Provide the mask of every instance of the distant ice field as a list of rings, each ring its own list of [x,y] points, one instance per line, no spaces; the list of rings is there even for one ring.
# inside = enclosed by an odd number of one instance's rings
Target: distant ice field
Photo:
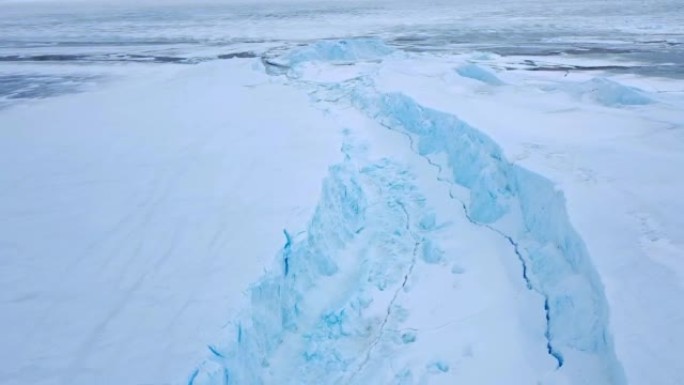
[[[663,0],[646,3],[634,0],[615,2],[596,1],[556,2],[523,0],[514,2],[471,2],[439,3],[429,5],[363,2],[241,5],[176,5],[162,6],[100,5],[9,2],[0,6],[0,106],[6,106],[18,100],[48,97],[87,89],[94,82],[105,82],[116,68],[125,65],[177,65],[248,56],[268,56],[281,49],[323,38],[374,36],[401,50],[442,54],[482,51],[502,55],[506,68],[536,71],[597,71],[680,78],[684,77],[684,12],[679,1]],[[596,63],[580,64],[586,59]],[[94,77],[89,66],[96,67]]]

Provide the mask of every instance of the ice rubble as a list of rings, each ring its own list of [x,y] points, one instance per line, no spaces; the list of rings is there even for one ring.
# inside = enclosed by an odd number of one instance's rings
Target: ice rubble
[[[418,259],[431,260],[437,255],[436,246],[428,238],[435,226],[423,198],[412,182],[412,176],[402,167],[386,159],[373,162],[359,162],[351,146],[344,145],[345,161],[330,167],[328,176],[324,181],[320,200],[306,231],[294,235],[284,229],[285,243],[278,256],[278,267],[250,289],[251,307],[229,325],[229,338],[221,345],[209,346],[213,356],[192,373],[188,383],[194,385],[260,384],[267,383],[292,384],[314,384],[324,378],[329,383],[365,384],[382,363],[368,365],[372,351],[387,345],[412,343],[410,334],[397,335],[395,326],[405,314],[394,303]],[[342,292],[336,297],[320,293],[320,286],[332,284]],[[444,371],[449,369],[442,365],[436,369]]]
[[[330,169],[330,177],[325,181],[320,203],[305,233],[295,235],[285,232],[286,242],[279,256],[281,267],[268,275],[251,290],[252,307],[234,322],[232,338],[220,347],[212,347],[213,357],[192,374],[190,383],[195,385],[263,383],[264,370],[295,374],[298,383],[308,383],[304,378],[309,373],[327,372],[329,376],[337,370],[348,369],[358,348],[358,338],[367,338],[372,327],[362,315],[368,304],[363,294],[364,273],[376,285],[397,285],[419,252],[427,263],[437,257],[417,246],[423,236],[408,220],[409,205],[420,205],[420,199],[404,187],[375,185],[387,195],[380,199],[391,203],[380,212],[368,213],[371,207],[362,180],[373,176],[356,174],[350,167],[348,156],[345,162]],[[573,384],[621,384],[625,382],[622,368],[615,355],[608,325],[608,307],[601,282],[583,243],[569,222],[563,195],[549,180],[507,161],[498,145],[483,133],[452,115],[421,106],[409,97],[400,93],[379,93],[372,87],[372,79],[333,87],[333,91],[344,96],[350,104],[388,128],[406,133],[413,138],[417,152],[431,162],[437,162],[435,155],[442,155],[446,162],[437,166],[450,171],[450,181],[467,189],[469,195],[463,202],[469,220],[501,235],[512,245],[511,257],[520,259],[527,287],[543,296],[547,323],[546,335],[548,352]],[[360,284],[359,290],[348,293],[341,314],[328,314],[313,293],[316,281],[339,274],[341,259],[350,258],[345,252],[363,232],[391,238],[387,242],[399,248],[400,268],[380,279],[368,271],[361,273],[350,268],[355,262],[348,260],[342,275]],[[312,61],[352,61],[382,58],[392,50],[377,39],[325,40],[296,50],[285,56],[290,67]],[[627,105],[645,103],[649,100],[635,90],[607,80],[594,80],[584,85],[594,87],[597,100],[606,105]],[[474,65],[466,65],[456,69],[460,75],[494,85],[502,84],[494,75]],[[304,359],[284,360],[282,351],[275,358],[276,348],[285,345],[302,353]],[[305,338],[292,341],[295,331]],[[330,84],[320,87],[331,90]]]
[[[469,63],[460,66],[456,68],[456,71],[460,76],[473,79],[481,82],[486,84],[496,86],[504,84],[496,75],[489,71],[473,63]]]
[[[651,103],[653,101],[637,88],[626,86],[611,80],[604,78],[595,78],[583,84],[581,88],[585,93],[591,94],[593,99],[606,106],[622,106],[643,105]]]
[[[344,63],[351,63],[359,61],[372,60],[376,60],[395,52],[392,48],[388,46],[381,40],[377,38],[357,38],[359,39],[339,40],[322,40],[292,51],[284,57],[284,61],[290,66],[295,66],[301,63],[320,61]]]
[[[597,77],[580,83],[563,83],[553,86],[549,86],[542,88],[546,91],[558,91],[565,92],[579,99],[587,99],[598,103],[604,106],[616,108],[626,106],[634,106],[645,105],[653,103],[653,99],[648,96],[641,90],[637,88],[624,85],[610,79]]]

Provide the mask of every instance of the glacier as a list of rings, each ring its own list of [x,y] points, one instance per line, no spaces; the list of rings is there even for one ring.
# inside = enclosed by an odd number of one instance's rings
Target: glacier
[[[683,166],[682,19],[675,0],[656,0],[646,11],[637,0],[618,1],[408,4],[398,2],[326,4],[70,4],[0,0],[0,325],[0,383],[54,385],[398,384],[681,385],[684,369],[678,353],[684,345],[684,274],[681,194],[684,184],[675,174]]]

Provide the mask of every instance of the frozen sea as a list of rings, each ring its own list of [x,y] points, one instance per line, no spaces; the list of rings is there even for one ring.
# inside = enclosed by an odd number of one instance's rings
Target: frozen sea
[[[133,64],[194,64],[223,59],[267,56],[274,51],[323,38],[358,37],[380,37],[389,45],[408,52],[429,52],[444,54],[484,51],[501,55],[508,67],[533,71],[607,71],[618,73],[682,78],[684,57],[684,11],[678,1],[539,1],[469,2],[414,4],[387,2],[268,3],[231,5],[124,5],[58,2],[33,4],[5,0],[0,18],[0,63],[2,70],[0,93],[3,105],[11,104],[12,100],[43,98],[92,88],[95,84],[132,71]]]
[[[677,0],[495,1],[415,2],[123,3],[0,0],[0,384],[198,385],[411,384],[684,385],[684,200],[684,3]]]

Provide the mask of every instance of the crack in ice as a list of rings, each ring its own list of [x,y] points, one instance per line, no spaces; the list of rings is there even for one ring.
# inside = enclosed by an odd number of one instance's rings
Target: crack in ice
[[[556,361],[556,369],[562,368],[564,361],[562,354],[556,350],[553,346],[550,335],[550,324],[551,320],[548,302],[548,296],[532,286],[528,273],[528,267],[526,262],[519,249],[518,243],[510,236],[498,229],[488,224],[479,223],[473,219],[468,211],[466,203],[452,193],[451,188],[455,184],[441,176],[443,167],[439,164],[435,162],[427,155],[420,154],[415,145],[414,139],[411,134],[393,128],[387,124],[380,122],[379,124],[389,130],[400,134],[408,138],[410,149],[426,161],[429,165],[437,170],[437,175],[436,179],[449,187],[449,194],[450,198],[458,202],[462,208],[465,217],[471,224],[489,229],[503,238],[511,245],[516,256],[522,268],[522,276],[527,289],[531,290],[540,295],[544,298],[545,326],[546,349],[548,354]]]
[[[375,348],[380,342],[386,326],[392,314],[392,309],[398,298],[401,291],[405,289],[408,281],[414,269],[416,262],[416,257],[420,242],[416,242],[413,253],[413,258],[407,272],[404,276],[401,286],[396,289],[391,300],[388,304],[384,318],[379,328],[376,336],[369,346],[364,356],[364,360],[360,364],[357,369],[353,372],[346,383],[351,384],[356,376],[363,371],[369,362]]]

